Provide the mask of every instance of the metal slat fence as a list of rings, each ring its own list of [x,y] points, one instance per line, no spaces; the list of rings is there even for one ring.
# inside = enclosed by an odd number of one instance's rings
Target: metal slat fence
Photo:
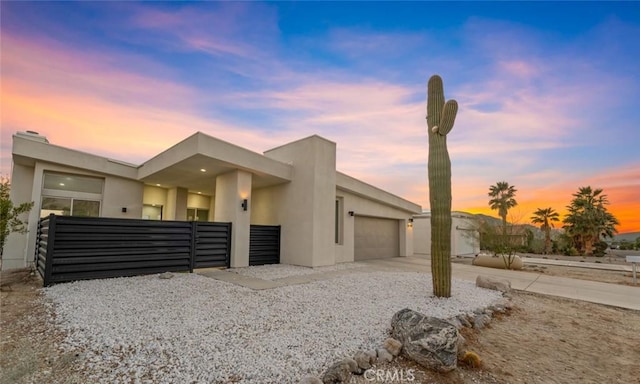
[[[231,223],[206,223],[175,221],[154,221],[148,220],[59,216],[53,214],[39,220],[35,260],[37,269],[44,281],[45,286],[57,283],[78,280],[130,276],[171,271],[191,271],[195,268],[208,267],[229,267]]]
[[[280,238],[281,226],[254,225],[250,225],[250,240],[249,265],[279,264],[280,260]]]

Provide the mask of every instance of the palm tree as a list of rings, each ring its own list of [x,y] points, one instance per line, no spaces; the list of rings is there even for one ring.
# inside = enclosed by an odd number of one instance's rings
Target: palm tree
[[[578,192],[573,194],[574,198],[568,207],[569,213],[563,221],[565,230],[572,237],[577,248],[586,255],[593,255],[593,244],[600,240],[601,236],[608,237],[612,237],[617,231],[615,227],[619,225],[619,221],[607,210],[606,205],[610,204],[606,195],[602,193],[603,189],[593,189],[589,186],[579,188]]]
[[[516,206],[517,202],[514,197],[517,191],[514,186],[510,186],[507,182],[502,181],[490,186],[488,196],[492,198],[489,202],[490,208],[493,210],[498,210],[498,215],[502,218],[503,228],[503,236],[506,236],[507,220],[508,209]]]
[[[532,223],[537,224],[541,224],[540,226],[541,230],[545,233],[545,246],[544,253],[548,255],[551,251],[551,227],[553,227],[553,222],[559,222],[559,215],[554,209],[549,207],[545,209],[538,208],[534,213],[531,219]]]

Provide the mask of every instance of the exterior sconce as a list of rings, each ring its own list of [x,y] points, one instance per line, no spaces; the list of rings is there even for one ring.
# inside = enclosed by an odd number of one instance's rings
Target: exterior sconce
[[[408,223],[407,226],[410,228],[414,227],[413,226],[413,218],[409,218],[411,219],[408,219]]]
[[[127,212],[127,208],[126,207],[122,207],[121,210],[122,213],[126,213]]]
[[[348,215],[352,217],[355,215],[354,211],[348,211]]]
[[[241,205],[241,206],[243,210],[243,211],[247,211],[248,207],[248,201],[247,199],[243,199]]]

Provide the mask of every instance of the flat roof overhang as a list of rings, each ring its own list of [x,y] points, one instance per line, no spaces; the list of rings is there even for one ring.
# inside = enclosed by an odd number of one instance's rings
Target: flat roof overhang
[[[405,211],[411,214],[417,214],[422,212],[421,206],[376,187],[366,183],[340,172],[336,172],[336,186],[338,190],[342,190],[377,202],[398,209]]]
[[[215,187],[216,176],[236,170],[242,170],[252,174],[252,188],[260,188],[290,182],[292,178],[292,166],[204,134],[198,132],[139,166],[137,179],[151,185],[159,185],[164,188],[177,187],[182,187],[194,192],[211,193]]]

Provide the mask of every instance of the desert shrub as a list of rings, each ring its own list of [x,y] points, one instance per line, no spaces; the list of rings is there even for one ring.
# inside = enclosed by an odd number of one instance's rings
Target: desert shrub
[[[579,255],[579,251],[574,247],[572,246],[568,246],[561,250],[563,255],[570,256],[577,256]]]
[[[594,242],[594,246],[593,255],[597,257],[603,257],[605,254],[606,249],[608,248],[608,244],[604,241],[599,241],[595,243]]]

